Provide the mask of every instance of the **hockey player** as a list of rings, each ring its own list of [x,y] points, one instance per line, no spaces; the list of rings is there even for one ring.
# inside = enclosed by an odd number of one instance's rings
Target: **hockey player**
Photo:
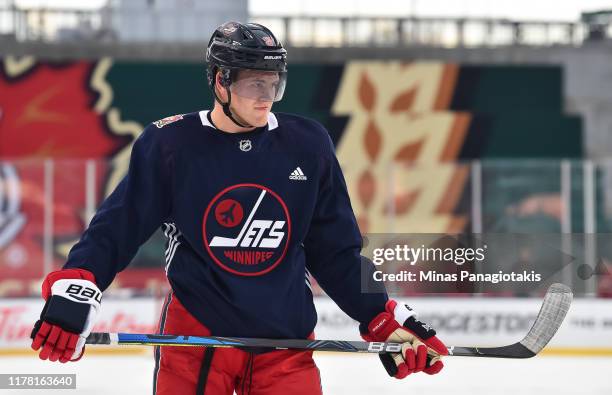
[[[213,110],[172,116],[148,125],[133,147],[128,174],[102,204],[78,243],[72,249],[62,270],[50,273],[43,282],[42,293],[46,303],[32,334],[32,348],[40,351],[40,358],[63,362],[78,360],[84,352],[84,339],[90,333],[100,308],[101,293],[130,262],[139,247],[160,225],[168,240],[165,256],[167,276],[172,289],[163,306],[158,333],[183,335],[279,338],[312,338],[316,315],[311,288],[311,275],[346,314],[358,321],[364,340],[403,342],[402,353],[381,355],[382,364],[390,375],[401,379],[414,372],[437,373],[444,367],[440,357],[448,352],[433,329],[417,320],[415,312],[380,293],[361,293],[361,270],[372,270],[371,262],[360,256],[361,238],[344,181],[328,132],[318,122],[295,115],[271,112],[272,103],[281,100],[287,79],[286,52],[270,30],[261,25],[228,22],[216,29],[207,47],[208,82],[215,98]],[[310,353],[286,350],[253,352],[224,348],[159,347],[155,349],[154,393],[163,394],[306,394],[321,394],[319,373]]]

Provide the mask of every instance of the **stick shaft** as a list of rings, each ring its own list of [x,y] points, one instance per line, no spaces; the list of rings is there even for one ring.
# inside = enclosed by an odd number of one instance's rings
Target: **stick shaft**
[[[206,337],[144,334],[112,333],[91,333],[87,339],[86,344],[131,345],[174,346],[228,347],[241,348],[259,348],[282,349],[311,350],[322,351],[378,353],[383,352],[396,352],[401,349],[401,344],[391,343],[356,341],[324,340],[286,339],[240,338],[210,336]]]
[[[335,352],[374,353],[398,352],[401,348],[401,343],[391,343],[356,341],[323,340],[285,339],[239,338],[210,336],[210,337],[141,334],[113,333],[92,333],[87,340],[87,344],[118,345],[176,346],[209,347],[231,347],[245,349],[253,348],[262,349],[290,349]],[[448,347],[450,356],[490,357],[505,358],[527,358],[535,355],[519,343],[508,346],[493,348],[464,347],[452,346]]]

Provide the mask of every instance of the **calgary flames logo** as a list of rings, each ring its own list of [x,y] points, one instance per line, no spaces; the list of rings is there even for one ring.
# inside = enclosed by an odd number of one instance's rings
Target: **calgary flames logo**
[[[53,263],[60,266],[65,260],[65,256],[89,220],[90,213],[85,211],[86,201],[84,184],[86,177],[86,159],[95,158],[91,180],[95,180],[95,199],[97,204],[116,185],[127,169],[132,142],[142,129],[140,123],[122,120],[118,108],[112,106],[114,93],[106,77],[113,64],[112,60],[65,62],[42,62],[30,57],[19,58],[5,57],[0,62],[0,158],[11,158],[11,166],[5,165],[1,168],[0,183],[3,187],[1,213],[11,215],[12,222],[0,221],[0,268],[0,284],[4,278],[37,278],[42,274],[44,256],[43,245],[44,233],[43,216],[50,203],[45,201],[46,179],[53,179],[52,211],[54,227],[53,242]]]
[[[282,261],[288,248],[291,230],[291,223],[288,210],[283,200],[273,191],[266,187],[256,184],[238,184],[225,189],[215,196],[207,207],[203,220],[203,232],[204,244],[212,259],[222,268],[232,273],[245,276],[253,276],[265,274],[272,270]]]

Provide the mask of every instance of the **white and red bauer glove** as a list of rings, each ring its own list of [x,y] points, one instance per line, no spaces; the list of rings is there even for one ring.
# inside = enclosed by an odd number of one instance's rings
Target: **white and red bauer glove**
[[[385,342],[402,343],[401,353],[387,353],[379,354],[382,363],[389,375],[396,378],[401,379],[413,373],[422,371],[431,375],[438,373],[444,367],[440,357],[448,354],[447,348],[436,336],[436,332],[429,326],[417,320],[415,312],[407,305],[398,303],[393,300],[388,300],[385,306],[385,311],[379,314],[368,324],[366,329],[364,324],[360,326],[361,335],[367,342]]]
[[[46,302],[39,319],[35,324],[31,336],[33,340],[31,347],[35,350],[41,349],[39,357],[44,360],[66,362],[79,360],[83,354],[85,341],[91,331],[100,308],[101,292],[95,284],[95,277],[91,272],[81,269],[65,269],[50,273],[42,283],[42,295]]]

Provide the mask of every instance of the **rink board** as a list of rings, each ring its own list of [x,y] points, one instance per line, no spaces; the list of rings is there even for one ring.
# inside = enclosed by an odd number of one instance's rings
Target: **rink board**
[[[526,334],[534,320],[541,304],[541,299],[481,298],[412,298],[404,301],[417,311],[420,319],[431,324],[445,343],[458,346],[463,345],[489,346],[509,344],[518,341]],[[546,350],[558,354],[574,354],[612,355],[612,300],[598,299],[575,299],[566,319]],[[100,317],[94,331],[108,332],[155,333],[162,301],[152,298],[108,299],[104,301]],[[33,324],[37,319],[43,304],[38,299],[1,299],[0,304],[0,354],[22,350],[30,345],[29,336]],[[317,339],[360,340],[356,323],[345,314],[328,298],[321,297],[315,299],[319,319],[315,332]]]

